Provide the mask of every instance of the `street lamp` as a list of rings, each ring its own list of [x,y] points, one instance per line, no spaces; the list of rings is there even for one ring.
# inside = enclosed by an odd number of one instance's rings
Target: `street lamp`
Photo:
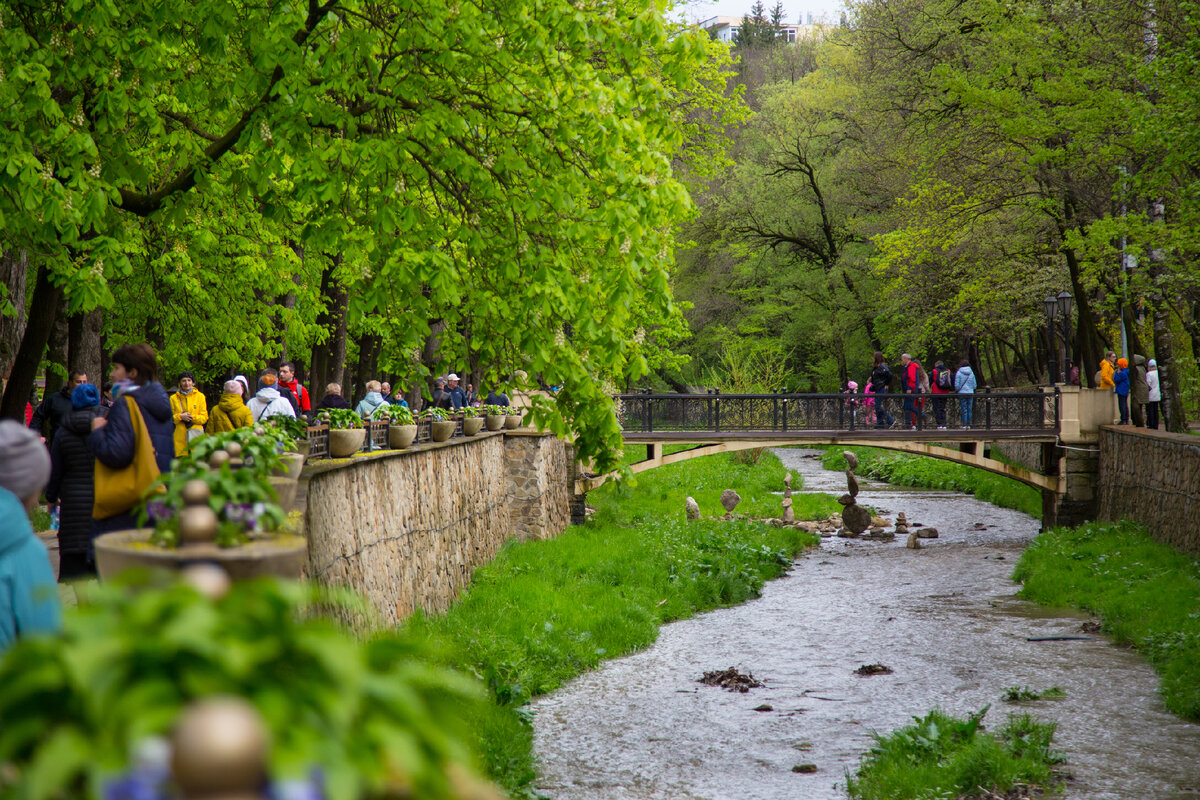
[[[1047,320],[1047,327],[1049,351],[1048,364],[1048,380],[1051,387],[1055,386],[1057,375],[1057,345],[1055,320],[1060,298],[1051,294],[1044,298],[1044,308]]]
[[[1063,333],[1063,338],[1065,353],[1065,361],[1069,362],[1072,358],[1070,343],[1070,318],[1073,306],[1073,295],[1065,290],[1057,296],[1058,309],[1059,315],[1062,319]],[[1067,374],[1067,381],[1071,379]]]

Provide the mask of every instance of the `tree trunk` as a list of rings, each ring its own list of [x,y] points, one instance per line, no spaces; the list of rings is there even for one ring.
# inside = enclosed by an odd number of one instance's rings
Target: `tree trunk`
[[[20,346],[26,323],[26,295],[28,264],[27,250],[5,250],[0,252],[0,282],[4,286],[6,300],[10,302],[15,310],[15,315],[9,316],[0,313],[0,379],[7,380]]]
[[[347,292],[333,274],[342,261],[342,257],[339,253],[329,261],[322,273],[321,293],[326,305],[317,318],[317,322],[328,334],[325,343],[313,347],[308,386],[311,401],[314,405],[324,397],[326,385],[332,383],[344,384],[347,340]]]
[[[100,336],[102,325],[102,310],[98,307],[90,312],[70,316],[68,320],[68,345],[67,349],[69,369],[85,373],[92,384],[101,387],[104,381],[101,362]]]
[[[36,374],[52,332],[63,293],[61,288],[52,284],[48,267],[40,270],[35,286],[28,320],[12,368],[11,377],[6,387],[0,406],[0,417],[24,420],[25,408],[35,382]]]
[[[421,360],[432,376],[439,362],[440,340],[446,324],[443,319],[431,320],[429,333],[422,349]],[[434,377],[429,377],[424,388],[419,382],[415,382],[410,388],[406,397],[411,408],[416,409],[423,394],[422,389],[427,387],[432,394]]]
[[[377,372],[378,366],[378,358],[383,338],[377,334],[364,334],[358,339],[359,353],[355,379],[355,396],[356,401],[364,397],[366,392],[365,387],[366,382],[373,379]]]
[[[45,388],[45,394],[48,395],[61,389],[66,383],[71,366],[68,360],[68,336],[69,328],[68,321],[65,311],[65,298],[60,296],[59,303],[46,351]]]

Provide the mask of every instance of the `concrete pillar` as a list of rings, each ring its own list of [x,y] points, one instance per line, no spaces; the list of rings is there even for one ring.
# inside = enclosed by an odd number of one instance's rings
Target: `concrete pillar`
[[[1111,391],[1059,385],[1059,444],[1048,447],[1043,453],[1043,469],[1049,474],[1058,473],[1060,480],[1060,492],[1043,491],[1043,523],[1044,527],[1077,525],[1096,518],[1098,510],[1099,438],[1100,425],[1111,423],[1115,401]]]

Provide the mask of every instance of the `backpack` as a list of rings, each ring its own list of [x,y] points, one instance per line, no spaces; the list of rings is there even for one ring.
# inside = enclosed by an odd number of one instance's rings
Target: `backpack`
[[[936,384],[939,389],[950,391],[954,388],[953,379],[949,370],[947,369],[943,369],[941,370],[936,370]]]

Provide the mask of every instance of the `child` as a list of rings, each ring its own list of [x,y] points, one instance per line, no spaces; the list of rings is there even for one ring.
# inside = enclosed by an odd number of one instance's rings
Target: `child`
[[[874,394],[874,387],[869,381],[864,388],[863,394],[866,398],[862,401],[864,405],[864,425],[873,427],[876,423],[876,416]]]
[[[857,412],[857,407],[861,401],[857,399],[858,391],[858,383],[852,380],[847,382],[847,388],[842,392],[848,396],[846,402],[850,412],[851,422],[853,428]]]

